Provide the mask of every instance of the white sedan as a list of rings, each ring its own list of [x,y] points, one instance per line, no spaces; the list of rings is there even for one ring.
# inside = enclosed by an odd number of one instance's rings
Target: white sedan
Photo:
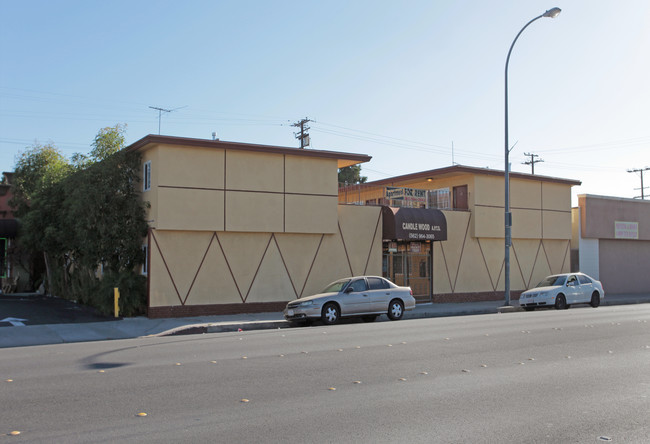
[[[392,320],[398,320],[402,318],[404,311],[411,310],[415,307],[415,300],[409,287],[400,287],[384,278],[376,276],[358,276],[338,280],[328,285],[321,293],[301,298],[288,303],[283,313],[285,318],[289,321],[302,321],[308,323],[312,320],[320,319],[325,324],[334,324],[342,317],[360,316],[366,322],[374,321],[380,314],[386,314]]]
[[[583,273],[566,273],[546,277],[534,288],[526,291],[522,293],[519,299],[520,306],[529,311],[542,307],[553,307],[557,309],[568,309],[572,304],[587,303],[594,307],[598,307],[604,297],[604,291],[601,282],[590,277]]]

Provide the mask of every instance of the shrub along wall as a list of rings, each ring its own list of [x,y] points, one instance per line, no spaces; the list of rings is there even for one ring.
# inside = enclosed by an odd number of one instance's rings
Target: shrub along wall
[[[143,262],[142,239],[146,236],[145,205],[141,200],[138,189],[140,162],[139,154],[119,151],[105,159],[77,171],[33,196],[28,210],[21,220],[21,242],[33,252],[43,252],[46,261],[48,289],[53,295],[81,302],[94,307],[104,313],[111,313],[113,309],[113,288],[117,286],[120,290],[120,310],[123,315],[130,316],[144,313],[146,306],[145,290],[146,280],[140,273],[140,267]]]

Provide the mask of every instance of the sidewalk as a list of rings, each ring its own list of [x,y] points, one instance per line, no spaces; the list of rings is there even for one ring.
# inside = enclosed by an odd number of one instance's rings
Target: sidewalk
[[[0,348],[119,339],[125,339],[152,336],[161,336],[226,332],[284,328],[292,327],[279,312],[181,318],[151,319],[144,317],[126,318],[113,321],[65,324],[33,325],[0,328]],[[412,319],[496,313],[506,311],[502,309],[503,301],[486,301],[463,303],[440,303],[418,304],[415,309],[404,314],[404,320]],[[618,305],[650,303],[650,294],[607,295],[601,305]],[[377,322],[387,321],[386,316],[381,316]],[[514,309],[519,310],[517,301],[513,301]]]

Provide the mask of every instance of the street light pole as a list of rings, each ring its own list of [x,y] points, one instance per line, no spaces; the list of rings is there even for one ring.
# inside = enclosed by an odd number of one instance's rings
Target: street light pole
[[[505,67],[505,152],[505,202],[504,207],[505,211],[504,215],[505,227],[505,253],[504,258],[505,286],[504,290],[505,294],[505,305],[510,306],[510,251],[511,241],[512,215],[510,211],[510,177],[509,155],[510,149],[509,145],[508,124],[508,67],[511,53],[516,42],[521,34],[530,24],[543,17],[554,18],[562,12],[560,8],[555,7],[536,17],[529,21],[518,33],[512,43],[508,52]]]

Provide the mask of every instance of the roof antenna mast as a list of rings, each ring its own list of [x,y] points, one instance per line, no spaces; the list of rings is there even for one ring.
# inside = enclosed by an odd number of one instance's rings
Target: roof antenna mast
[[[159,107],[149,106],[149,108],[156,110],[158,110],[159,114],[159,122],[158,135],[162,134],[161,133],[161,120],[162,112],[169,113],[187,107],[187,106],[180,107],[172,109],[166,109]]]

